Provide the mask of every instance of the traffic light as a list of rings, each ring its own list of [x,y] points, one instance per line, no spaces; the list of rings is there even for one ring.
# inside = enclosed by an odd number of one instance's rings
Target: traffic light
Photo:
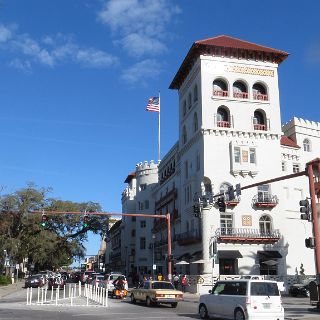
[[[45,229],[47,227],[48,223],[48,218],[46,214],[44,213],[42,213],[41,222],[41,227]]]
[[[311,237],[307,238],[305,240],[305,245],[307,248],[311,248],[311,249],[315,248],[315,238]]]
[[[225,212],[226,210],[226,205],[224,199],[224,197],[220,197],[219,199],[218,197],[216,204],[218,205],[220,213],[221,212]]]
[[[89,217],[86,213],[83,218],[83,227],[86,228],[89,226]]]
[[[306,199],[304,200],[302,200],[299,202],[301,215],[300,216],[302,220],[306,220],[311,221],[310,209],[310,205],[308,200]]]
[[[193,212],[195,217],[200,217],[201,213],[201,209],[199,204],[195,204],[194,206],[193,204]]]

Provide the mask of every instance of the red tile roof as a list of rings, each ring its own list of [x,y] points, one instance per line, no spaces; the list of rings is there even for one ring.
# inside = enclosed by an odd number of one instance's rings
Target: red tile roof
[[[280,144],[286,146],[295,148],[299,148],[301,147],[297,145],[296,142],[295,142],[290,138],[284,135],[282,136],[281,137]]]
[[[130,181],[134,178],[135,178],[136,175],[135,172],[131,172],[127,177],[125,181],[123,182],[126,183],[130,183]]]
[[[224,35],[221,35],[216,37],[196,41],[191,47],[169,87],[171,89],[179,89],[188,74],[193,66],[197,58],[202,54],[209,54],[213,55],[214,50],[217,48],[236,50],[240,50],[253,53],[261,53],[267,54],[272,59],[270,60],[276,63],[280,63],[286,59],[289,54],[286,52],[253,43],[228,36]],[[258,56],[255,57],[255,59],[262,59],[264,62],[265,56],[262,54],[262,57],[258,58]]]

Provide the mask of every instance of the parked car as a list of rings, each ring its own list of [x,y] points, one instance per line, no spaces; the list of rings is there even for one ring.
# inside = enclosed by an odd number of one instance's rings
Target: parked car
[[[99,286],[100,283],[103,282],[104,278],[104,275],[100,274],[95,274],[97,275],[93,275],[91,283],[94,286]]]
[[[84,284],[85,284],[87,279],[89,275],[90,275],[95,271],[86,271],[82,273],[81,272],[80,279],[81,283]]]
[[[317,279],[311,278],[313,279],[307,279],[302,282],[303,283],[298,284],[294,284],[289,287],[289,295],[295,297],[299,296],[310,297],[310,291],[309,286],[311,281],[315,281]]]
[[[35,288],[44,286],[46,282],[45,276],[44,276],[40,274],[35,274],[37,275],[32,275],[25,279],[25,288],[31,288],[29,287]]]
[[[63,288],[63,287],[65,284],[66,280],[61,276],[55,276],[53,277],[48,279],[48,284],[47,282],[48,290],[51,290],[57,288]]]
[[[172,308],[176,308],[179,302],[183,300],[183,292],[176,290],[171,282],[163,281],[154,281],[150,280],[141,283],[138,288],[135,288],[131,290],[130,298],[132,303],[136,303],[138,301],[145,302],[147,306],[155,305],[159,305],[160,303],[167,304],[171,304]]]
[[[200,295],[198,310],[201,318],[204,319],[208,317],[218,317],[224,319],[245,320],[257,319],[280,320],[284,320],[284,309],[282,305],[281,296],[276,281],[260,280],[238,280],[217,281],[212,290],[209,291],[209,294]]]
[[[105,288],[108,288],[108,294],[109,292],[110,296],[114,289],[114,285],[113,283],[119,276],[122,277],[123,277],[125,288],[125,290],[129,291],[128,290],[128,282],[126,276],[120,273],[113,273],[111,272],[110,274],[106,274],[104,277],[104,280],[98,285]]]
[[[86,281],[87,284],[92,284],[93,279],[97,276],[100,275],[101,277],[101,274],[99,273],[93,272],[87,276]]]

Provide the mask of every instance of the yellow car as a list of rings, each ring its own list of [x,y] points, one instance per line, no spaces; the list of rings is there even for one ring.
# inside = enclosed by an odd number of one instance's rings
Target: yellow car
[[[177,308],[178,302],[183,300],[183,293],[175,289],[171,282],[165,281],[155,281],[149,280],[151,281],[145,281],[140,284],[138,288],[132,288],[130,296],[132,303],[141,302],[145,302],[147,306],[155,305],[159,305],[160,303],[167,304],[171,304],[172,308]]]

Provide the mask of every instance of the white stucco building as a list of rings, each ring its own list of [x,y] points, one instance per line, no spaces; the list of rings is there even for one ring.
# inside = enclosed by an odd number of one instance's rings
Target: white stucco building
[[[127,186],[122,195],[123,212],[158,214],[171,213],[173,254],[175,259],[174,270],[180,273],[224,275],[253,274],[266,274],[283,276],[298,274],[302,263],[306,274],[315,274],[314,251],[306,248],[304,239],[312,235],[312,223],[300,219],[299,201],[309,196],[307,176],[256,187],[242,191],[241,197],[229,202],[226,194],[226,212],[220,212],[217,205],[204,201],[200,218],[194,215],[193,206],[199,199],[210,198],[239,183],[244,186],[302,170],[307,162],[319,156],[320,144],[320,123],[295,118],[282,126],[278,80],[278,67],[289,55],[285,52],[225,36],[220,36],[195,42],[187,54],[169,88],[177,90],[179,97],[179,139],[158,165],[152,161],[139,164],[126,180]],[[125,217],[122,222],[123,242],[122,249],[128,253],[127,272],[150,273],[153,262],[158,266],[156,272],[166,273],[167,232],[165,223],[152,219]],[[216,243],[217,253],[213,258],[210,254],[210,244]],[[190,263],[185,265],[175,264],[181,260]]]

